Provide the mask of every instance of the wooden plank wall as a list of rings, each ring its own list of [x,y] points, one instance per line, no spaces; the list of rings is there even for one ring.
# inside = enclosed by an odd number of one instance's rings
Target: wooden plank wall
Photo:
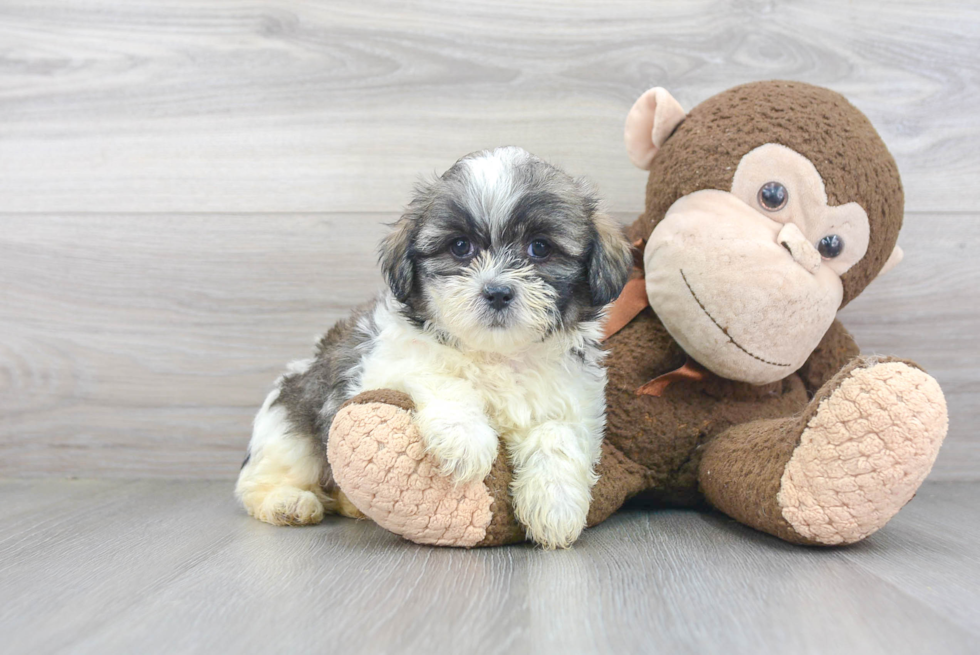
[[[621,147],[622,120],[635,97],[649,86],[666,85],[687,108],[733,84],[760,79],[796,79],[831,87],[847,95],[877,126],[899,162],[906,189],[905,262],[846,309],[843,317],[867,351],[911,357],[935,374],[945,388],[951,411],[950,436],[933,474],[936,479],[980,479],[980,346],[980,262],[980,46],[980,7],[974,2],[720,2],[705,0],[567,3],[226,1],[7,0],[0,5],[0,476],[233,477],[247,441],[251,416],[285,361],[307,355],[314,336],[380,286],[373,250],[385,223],[397,217],[418,175],[440,172],[469,150],[514,143],[597,181],[609,208],[625,222],[641,210],[645,176],[630,166]]]

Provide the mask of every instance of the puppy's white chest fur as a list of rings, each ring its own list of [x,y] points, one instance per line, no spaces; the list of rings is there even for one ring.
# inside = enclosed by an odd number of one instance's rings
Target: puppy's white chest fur
[[[583,422],[583,427],[600,430],[604,404],[605,373],[599,364],[599,351],[587,346],[592,326],[587,326],[575,337],[561,336],[535,344],[519,353],[505,354],[463,350],[440,343],[430,335],[420,331],[381,302],[373,315],[379,334],[361,362],[361,376],[355,383],[355,391],[379,388],[390,388],[408,393],[421,406],[432,402],[447,401],[463,403],[480,409],[499,436],[507,440],[520,437],[533,427],[548,421]]]

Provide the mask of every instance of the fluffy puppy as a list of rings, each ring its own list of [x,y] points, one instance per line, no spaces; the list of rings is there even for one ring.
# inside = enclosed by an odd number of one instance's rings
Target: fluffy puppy
[[[618,225],[600,211],[592,188],[521,149],[510,147],[469,154],[439,178],[423,185],[381,246],[380,260],[389,289],[378,299],[337,324],[320,340],[314,358],[292,364],[260,409],[236,491],[250,515],[273,524],[318,523],[326,510],[353,513],[332,481],[324,447],[334,415],[343,402],[364,390],[387,388],[409,393],[416,405],[415,419],[425,446],[447,474],[462,482],[486,477],[502,442],[514,472],[512,493],[516,515],[533,540],[547,548],[570,546],[585,525],[605,421],[605,374],[599,342],[605,306],[621,292],[631,265],[630,249]]]

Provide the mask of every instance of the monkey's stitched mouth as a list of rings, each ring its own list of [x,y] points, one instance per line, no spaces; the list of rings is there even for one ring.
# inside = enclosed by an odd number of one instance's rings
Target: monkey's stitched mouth
[[[751,357],[759,361],[773,366],[784,367],[791,367],[791,365],[769,361],[752,353],[735,341],[733,337],[729,334],[728,329],[724,327],[710,314],[689,283],[683,270],[679,269],[682,278],[690,293],[703,312],[712,322],[726,337],[730,342],[740,350]]]

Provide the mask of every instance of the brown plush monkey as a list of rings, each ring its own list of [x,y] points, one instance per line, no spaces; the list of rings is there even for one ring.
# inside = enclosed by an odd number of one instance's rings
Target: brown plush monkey
[[[630,499],[682,506],[713,506],[738,521],[791,542],[818,545],[853,543],[878,530],[911,498],[930,470],[947,429],[946,404],[937,382],[912,362],[861,356],[852,338],[835,318],[837,312],[902,256],[896,242],[903,215],[903,193],[896,165],[868,119],[836,92],[800,83],[766,82],[738,86],[709,99],[687,114],[664,89],[651,89],[636,102],[627,119],[626,144],[632,162],[650,171],[644,212],[628,230],[637,247],[637,272],[611,310],[608,328],[608,427],[588,524],[598,524]],[[411,421],[412,400],[389,390],[356,396],[336,417],[327,450],[347,515],[363,513],[384,527],[417,542],[468,547],[504,544],[525,539],[509,505],[509,469],[501,456],[485,481],[457,487],[433,472]]]

